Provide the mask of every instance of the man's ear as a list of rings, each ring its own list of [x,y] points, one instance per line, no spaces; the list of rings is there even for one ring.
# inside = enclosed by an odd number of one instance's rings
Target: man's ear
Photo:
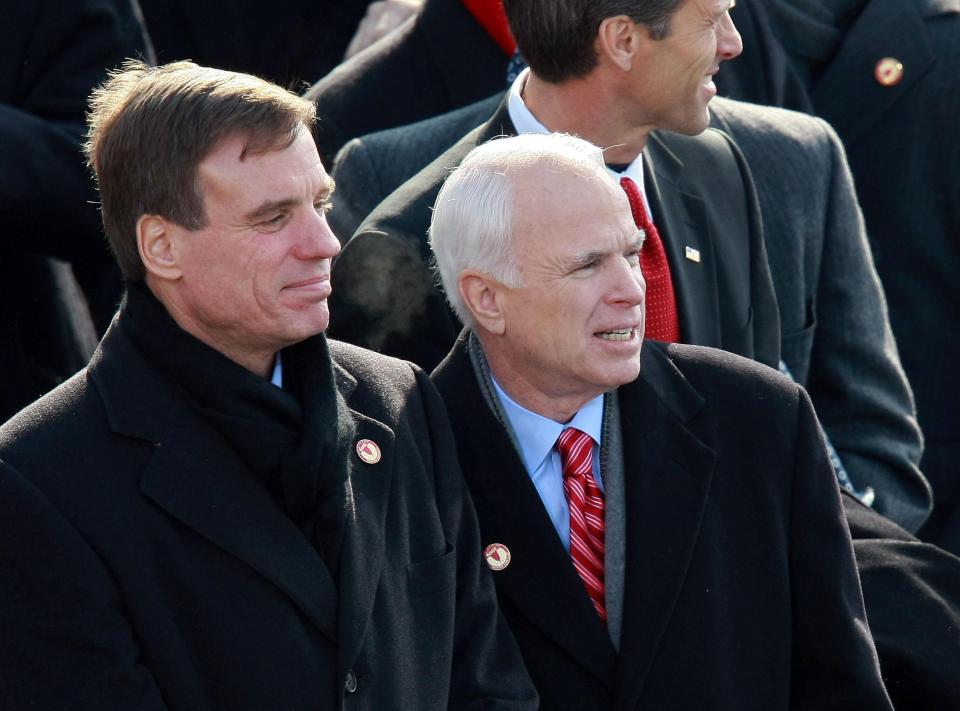
[[[178,262],[175,236],[176,230],[183,230],[159,215],[142,215],[136,223],[136,234],[138,250],[143,264],[147,273],[164,280],[176,280],[183,276]]]
[[[599,56],[624,71],[629,71],[635,62],[641,37],[640,28],[632,19],[625,15],[619,15],[605,18],[601,21],[595,46]]]
[[[504,286],[485,273],[474,270],[465,270],[460,273],[458,284],[461,297],[471,313],[476,324],[484,330],[496,335],[501,335],[505,329],[504,315],[502,309],[501,293]]]

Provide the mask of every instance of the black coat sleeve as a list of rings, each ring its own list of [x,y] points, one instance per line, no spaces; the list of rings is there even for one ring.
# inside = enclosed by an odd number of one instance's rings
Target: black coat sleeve
[[[159,711],[167,708],[144,660],[111,575],[104,562],[53,504],[14,468],[0,461],[0,570],[0,674],[0,700],[5,701],[4,709],[74,709],[78,711]]]

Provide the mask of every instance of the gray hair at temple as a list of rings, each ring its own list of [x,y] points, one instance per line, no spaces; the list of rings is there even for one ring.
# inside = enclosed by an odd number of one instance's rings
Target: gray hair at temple
[[[511,288],[522,286],[522,279],[512,242],[518,181],[525,177],[541,182],[549,179],[550,173],[580,176],[586,179],[612,180],[606,170],[602,150],[589,142],[567,134],[525,134],[518,136],[494,139],[473,149],[444,182],[434,206],[429,233],[429,240],[443,287],[450,305],[464,324],[473,325],[472,317],[459,292],[459,276],[466,268],[480,271]]]

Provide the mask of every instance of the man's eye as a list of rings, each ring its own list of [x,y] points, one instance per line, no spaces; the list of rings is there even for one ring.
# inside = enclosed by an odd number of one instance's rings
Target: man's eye
[[[267,226],[276,226],[282,223],[286,216],[284,213],[279,213],[272,216],[261,222],[262,225]]]
[[[627,253],[626,258],[628,262],[631,266],[640,266],[640,251],[638,250]]]

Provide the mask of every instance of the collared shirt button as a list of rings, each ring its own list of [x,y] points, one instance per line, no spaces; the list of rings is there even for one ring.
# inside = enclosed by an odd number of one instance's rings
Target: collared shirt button
[[[347,672],[344,687],[345,691],[349,694],[354,693],[357,689],[357,680],[356,676],[352,670]]]

